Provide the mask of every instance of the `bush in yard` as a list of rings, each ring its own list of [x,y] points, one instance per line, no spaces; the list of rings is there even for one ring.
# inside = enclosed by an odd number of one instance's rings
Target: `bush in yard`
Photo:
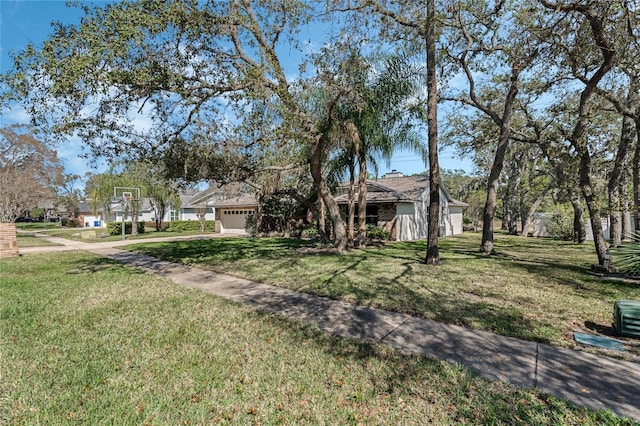
[[[259,234],[257,224],[257,220],[256,215],[250,215],[246,217],[245,224],[245,229],[248,234],[252,237],[257,237]]]
[[[168,229],[167,230],[171,232],[200,231],[200,221],[196,220],[180,220],[178,221],[171,221]],[[215,221],[208,220],[210,221],[205,221],[205,231],[215,232]]]
[[[573,216],[573,211],[568,208],[558,205],[553,210],[550,217],[545,220],[545,227],[550,237],[561,240],[567,241],[571,241],[574,239]]]
[[[80,222],[76,219],[63,219],[62,222],[62,226],[65,227],[75,228],[80,227]]]
[[[318,235],[318,230],[316,226],[314,225],[309,225],[308,227],[304,228],[301,232],[301,237],[304,238],[316,238]]]
[[[374,240],[389,240],[391,236],[391,233],[381,227],[373,225],[367,225],[367,238]]]
[[[156,222],[154,221],[146,221],[145,224],[145,229],[151,229],[155,230],[156,228]],[[161,227],[161,231],[164,231],[168,229],[170,225],[169,223],[165,222],[163,222]]]
[[[301,208],[300,204],[289,197],[277,195],[266,195],[261,198],[261,215],[259,225],[256,221],[256,226],[260,225],[256,232],[264,234],[289,232],[297,230],[296,221],[296,212],[299,217],[302,213],[300,212]],[[246,228],[247,232],[251,234],[250,230]]]
[[[38,221],[44,221],[45,217],[45,212],[43,208],[38,207],[33,209],[29,211],[29,216],[37,220]]]
[[[122,234],[122,222],[110,222],[107,224],[107,228],[109,235],[113,236]],[[139,235],[140,234],[145,232],[145,222],[138,222],[137,227]],[[132,224],[131,222],[125,222],[125,234],[131,234]]]

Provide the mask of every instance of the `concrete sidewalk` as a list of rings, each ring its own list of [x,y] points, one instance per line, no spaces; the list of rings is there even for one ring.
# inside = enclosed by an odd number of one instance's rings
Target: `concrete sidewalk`
[[[609,409],[617,414],[640,421],[640,364],[546,345],[416,318],[406,315],[354,305],[187,266],[163,261],[147,256],[114,248],[112,243],[92,244],[59,239],[54,240],[70,249],[84,250],[169,278],[179,285],[198,289],[263,310],[275,312],[295,320],[313,324],[324,330],[339,336],[383,343],[403,351],[463,364],[486,378],[503,381],[525,388],[535,388],[592,409]],[[45,250],[19,250],[23,253]]]

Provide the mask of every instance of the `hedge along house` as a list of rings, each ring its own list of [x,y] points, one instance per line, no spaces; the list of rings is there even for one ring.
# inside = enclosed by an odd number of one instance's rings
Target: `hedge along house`
[[[392,240],[401,241],[409,241],[427,238],[428,231],[429,179],[424,175],[405,176],[401,173],[394,170],[381,178],[373,180],[367,180],[367,202],[366,223],[381,227],[390,232]],[[466,203],[453,199],[441,181],[440,188],[440,218],[439,235],[444,237],[463,233],[463,208],[468,206]],[[348,199],[348,184],[341,184],[338,189],[339,194],[335,198],[345,218],[347,217]],[[357,185],[355,198],[357,203],[358,194]]]
[[[216,232],[220,233],[237,234],[247,234],[246,227],[247,218],[251,216],[256,217],[259,203],[255,196],[251,195],[242,195],[237,197],[229,198],[225,200],[214,203],[215,210]]]

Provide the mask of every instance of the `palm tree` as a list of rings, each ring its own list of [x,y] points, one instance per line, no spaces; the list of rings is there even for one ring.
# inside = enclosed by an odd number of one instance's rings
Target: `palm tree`
[[[351,68],[350,80],[352,93],[345,97],[335,109],[336,121],[340,123],[341,150],[335,157],[342,160],[333,162],[336,166],[349,168],[351,187],[353,187],[353,173],[357,164],[358,174],[358,230],[357,245],[363,245],[366,236],[367,182],[370,166],[377,174],[378,160],[390,161],[393,152],[398,149],[407,149],[420,154],[424,160],[427,154],[426,149],[415,131],[411,113],[414,108],[413,101],[419,88],[419,72],[402,56],[388,56],[374,59],[368,62],[360,61],[350,58]],[[355,205],[355,191],[350,190],[349,207]],[[353,50],[351,55],[358,55]]]

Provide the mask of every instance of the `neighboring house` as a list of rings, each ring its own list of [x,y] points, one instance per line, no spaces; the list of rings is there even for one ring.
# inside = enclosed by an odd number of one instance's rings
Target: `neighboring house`
[[[106,225],[101,209],[94,213],[89,203],[85,201],[81,201],[79,204],[79,213],[77,219],[80,226],[87,228],[95,228],[102,227],[106,226]]]
[[[242,195],[237,197],[229,198],[225,200],[219,201],[214,204],[215,210],[216,232],[223,233],[246,234],[246,221],[248,217],[257,215],[258,202],[255,196],[251,195]]]
[[[401,172],[394,171],[374,180],[367,180],[367,203],[366,222],[383,228],[390,232],[392,240],[401,241],[408,241],[426,238],[428,233],[429,179],[425,176],[404,176]],[[461,234],[463,230],[463,208],[468,206],[466,203],[453,199],[441,182],[440,189],[440,217],[439,236],[447,236]],[[345,218],[347,214],[348,196],[346,192],[348,187],[343,184],[339,188],[339,194],[335,198]],[[356,203],[358,189],[356,185]]]
[[[139,203],[138,218],[138,222],[144,222],[155,221],[155,212],[152,206],[151,202],[149,198],[142,198]],[[123,218],[123,212],[124,206],[122,202],[118,202],[111,205],[111,210],[113,221],[122,222]],[[126,211],[126,216],[125,220],[128,222],[131,221],[131,213],[128,208]],[[164,219],[166,221],[169,217],[169,213],[167,212]]]
[[[214,220],[214,209],[212,205],[215,198],[219,195],[216,188],[209,188],[203,191],[193,190],[188,190],[179,194],[181,201],[180,207],[169,205],[166,210],[163,218],[163,222],[169,222],[179,220],[199,220],[198,213],[205,213],[205,220]],[[149,198],[141,198],[140,203],[138,221],[143,222],[154,222],[156,218],[156,214]],[[123,205],[120,203],[114,203],[111,208],[112,214],[115,222],[121,222],[123,214]],[[127,210],[127,221],[131,220],[130,214]]]
[[[211,187],[203,191],[193,191],[180,193],[181,205],[179,211],[173,210],[173,217],[169,218],[172,220],[199,220],[199,214],[205,214],[205,220],[215,220],[215,216],[213,204],[219,197],[219,188]]]

